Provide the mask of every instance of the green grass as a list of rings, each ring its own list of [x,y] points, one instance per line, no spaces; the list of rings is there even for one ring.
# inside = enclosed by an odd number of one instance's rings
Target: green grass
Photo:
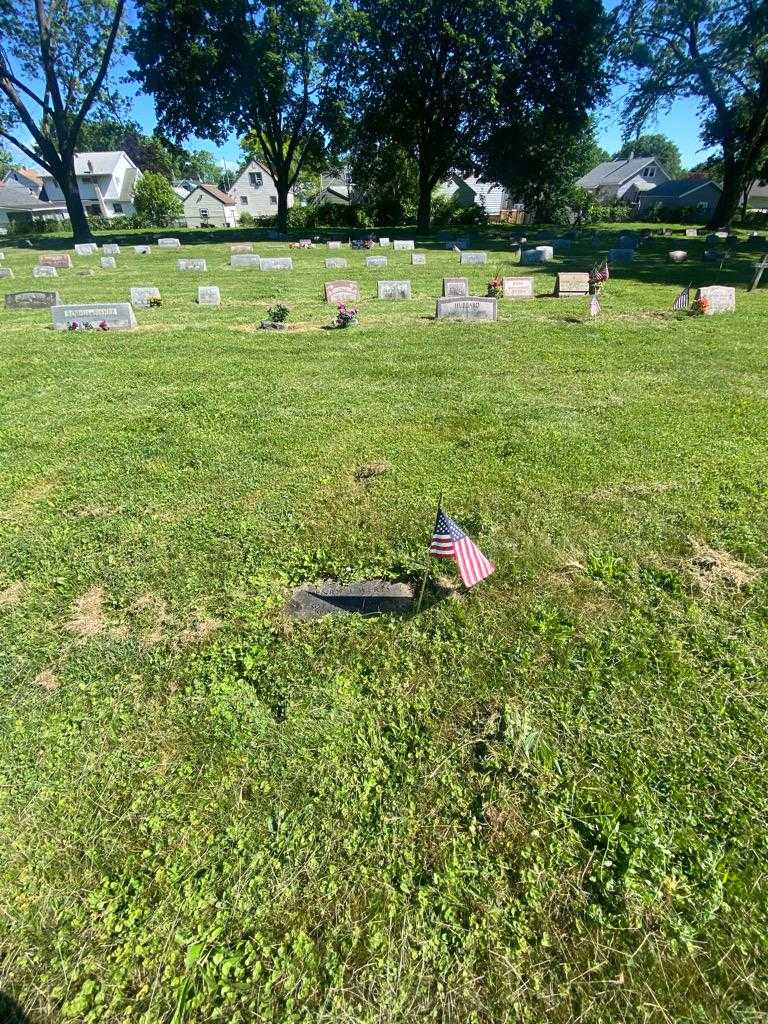
[[[0,654],[4,678],[0,733],[0,990],[34,1022],[332,1024],[665,1022],[756,1024],[768,1011],[766,717],[768,559],[767,292],[745,293],[757,251],[743,244],[723,272],[701,261],[705,240],[684,240],[692,262],[671,267],[664,254],[680,242],[657,237],[609,282],[600,320],[588,322],[586,300],[501,301],[497,324],[445,324],[431,320],[442,276],[465,272],[480,295],[494,269],[520,274],[498,234],[475,242],[493,253],[488,267],[457,268],[457,255],[429,245],[425,268],[391,251],[387,271],[364,269],[365,253],[293,252],[293,273],[230,270],[227,247],[190,234],[185,251],[136,256],[125,247],[116,271],[98,270],[98,257],[82,257],[54,283],[30,277],[37,253],[0,245],[16,275],[0,292],[56,286],[66,302],[127,299],[130,285],[159,285],[163,308],[138,311],[139,329],[129,333],[53,333],[48,311],[0,312]],[[499,569],[470,595],[433,586],[420,616],[291,624],[280,612],[288,587],[323,577],[419,579],[438,492]],[[694,318],[671,313],[672,298],[688,282],[737,285],[735,315]],[[320,289],[334,275],[360,281],[361,327],[333,332]],[[551,291],[556,269],[589,269],[611,237],[532,271],[539,293]],[[373,298],[377,277],[410,277],[413,301],[386,304]],[[261,333],[255,327],[276,297],[291,306],[292,331]],[[220,285],[222,308],[197,308],[197,283]],[[186,254],[208,258],[207,274],[176,273],[175,259]],[[361,484],[356,467],[385,459],[392,469]],[[348,271],[324,271],[326,255],[348,257]],[[288,254],[285,245],[258,242],[259,254]]]

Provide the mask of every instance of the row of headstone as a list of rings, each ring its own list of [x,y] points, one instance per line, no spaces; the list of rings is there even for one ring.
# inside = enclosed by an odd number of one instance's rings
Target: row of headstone
[[[293,269],[292,257],[264,258],[251,253],[235,253],[230,256],[230,265],[235,268],[258,269],[266,271],[289,270]]]
[[[360,283],[350,280],[337,280],[325,282],[325,300],[330,303],[351,302],[361,301]],[[503,297],[513,299],[531,299],[535,297],[534,286],[534,279],[530,277],[503,277]],[[411,281],[378,281],[377,286],[378,299],[408,299],[412,297]],[[470,283],[467,278],[459,277],[443,278],[443,298],[457,299],[470,297]],[[589,294],[589,274],[582,275],[561,275],[566,279],[562,294]],[[569,285],[570,291],[566,290],[565,285]],[[579,278],[578,282],[570,279]]]

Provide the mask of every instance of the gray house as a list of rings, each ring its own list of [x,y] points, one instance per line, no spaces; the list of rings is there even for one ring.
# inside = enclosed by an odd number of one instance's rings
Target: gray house
[[[238,212],[234,198],[229,194],[221,191],[217,186],[209,183],[199,183],[182,201],[184,216],[188,227],[227,227],[234,226],[238,219]]]
[[[257,160],[251,160],[239,173],[229,193],[236,205],[238,221],[242,213],[247,212],[256,217],[265,217],[276,216],[278,209],[278,201],[276,185],[267,167]],[[288,208],[294,206],[294,193],[292,189],[288,195]]]
[[[576,184],[584,190],[595,194],[598,199],[603,202],[621,201],[635,204],[641,195],[661,184],[670,180],[670,176],[655,157],[632,157],[625,159],[605,161],[577,180]]]
[[[13,223],[20,224],[28,224],[35,219],[48,219],[63,220],[68,216],[66,206],[63,202],[59,203],[48,202],[23,185],[19,184],[17,180],[6,180],[0,184],[0,228],[7,231]]]
[[[639,213],[646,213],[656,207],[675,209],[696,208],[704,218],[714,210],[722,192],[721,187],[713,180],[691,179],[675,179],[663,183],[648,191],[643,192],[638,198]]]

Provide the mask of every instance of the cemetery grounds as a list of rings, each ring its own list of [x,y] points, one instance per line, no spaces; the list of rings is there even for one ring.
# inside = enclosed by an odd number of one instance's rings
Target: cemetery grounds
[[[331,1024],[609,1022],[759,1022],[768,1010],[766,717],[768,513],[767,285],[746,293],[760,249],[742,241],[724,268],[702,262],[705,239],[653,237],[603,288],[601,316],[590,321],[587,299],[500,300],[497,323],[434,322],[442,276],[467,276],[478,295],[494,272],[533,275],[538,293],[552,292],[556,270],[589,270],[620,231],[610,226],[596,248],[584,241],[543,267],[519,268],[501,231],[472,238],[490,263],[465,267],[435,239],[420,245],[426,267],[390,250],[388,268],[364,269],[366,252],[288,251],[286,244],[256,242],[255,253],[293,257],[292,273],[230,269],[228,244],[246,233],[180,233],[184,250],[135,255],[127,234],[113,271],[84,256],[53,280],[31,278],[36,251],[0,245],[15,276],[0,291],[57,288],[67,302],[127,301],[130,286],[158,285],[163,305],[138,311],[134,332],[53,332],[49,310],[0,310],[0,661],[4,674],[0,732],[0,1016],[15,1021]],[[498,567],[486,583],[464,593],[451,563],[438,563],[421,615],[294,622],[282,611],[287,591],[306,581],[380,578],[419,583],[439,492],[447,508]],[[687,283],[736,285],[736,313],[697,317],[672,312],[673,299]],[[361,282],[360,326],[328,331],[335,310],[322,301],[322,283],[340,276]],[[378,278],[410,278],[413,299],[391,303],[373,298]],[[290,306],[289,330],[264,333],[257,326],[276,299]],[[198,283],[221,287],[221,308],[196,305]],[[205,257],[206,274],[176,272],[177,257]],[[665,253],[683,247],[690,261],[672,266]],[[347,270],[324,270],[331,256],[347,258]],[[37,244],[71,251],[64,237]],[[531,245],[553,232],[525,230]]]

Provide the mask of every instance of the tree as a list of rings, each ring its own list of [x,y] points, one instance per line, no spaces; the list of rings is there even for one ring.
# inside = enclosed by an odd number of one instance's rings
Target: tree
[[[419,179],[417,162],[409,152],[390,142],[366,145],[365,150],[356,152],[352,157],[350,169],[356,192],[373,222],[378,225],[393,225],[407,223],[415,218],[418,203]]]
[[[122,22],[125,0],[70,0],[64,10],[56,0],[8,0],[0,15],[0,136],[14,145],[31,160],[51,174],[64,195],[75,242],[87,241],[92,237],[78,189],[74,158],[82,124],[92,109],[114,109],[114,98],[107,89],[108,74]],[[22,138],[25,131],[31,138],[31,143]]]
[[[222,174],[221,168],[212,153],[207,150],[200,149],[185,153],[180,162],[179,172],[181,176],[189,177],[202,182],[217,184]]]
[[[679,178],[683,171],[681,154],[677,145],[663,133],[650,133],[646,134],[639,134],[633,139],[626,141],[620,149],[611,158],[615,160],[628,158],[634,153],[634,157],[655,157],[662,165],[672,178]]]
[[[723,161],[720,155],[715,154],[708,157],[704,160],[692,167],[684,176],[692,178],[712,180],[719,184],[722,184],[723,176]]]
[[[768,4],[763,0],[687,0],[678,3],[667,0],[623,0],[620,10],[621,31],[617,55],[629,72],[631,91],[625,108],[627,117],[640,126],[660,108],[667,108],[676,97],[689,96],[699,99],[704,142],[722,147],[723,165],[723,191],[710,223],[712,227],[731,224],[744,188],[760,161],[761,152],[768,141],[768,47],[764,44],[768,28]]]
[[[167,178],[160,174],[149,172],[144,174],[137,184],[135,190],[134,203],[137,215],[143,220],[154,226],[161,227],[166,227],[183,214],[183,207],[179,198],[173,190]]]
[[[330,79],[331,65],[325,59],[325,47],[331,15],[329,0],[165,0],[138,0],[138,24],[131,36],[131,48],[139,67],[134,76],[155,99],[162,130],[179,139],[197,131],[219,142],[233,129],[242,135],[250,132],[265,164],[275,182],[278,198],[277,221],[282,230],[287,228],[288,196],[307,158],[323,149],[325,135],[338,104]]]
[[[8,172],[16,167],[16,163],[9,152],[4,147],[0,146],[0,178],[3,178]]]

